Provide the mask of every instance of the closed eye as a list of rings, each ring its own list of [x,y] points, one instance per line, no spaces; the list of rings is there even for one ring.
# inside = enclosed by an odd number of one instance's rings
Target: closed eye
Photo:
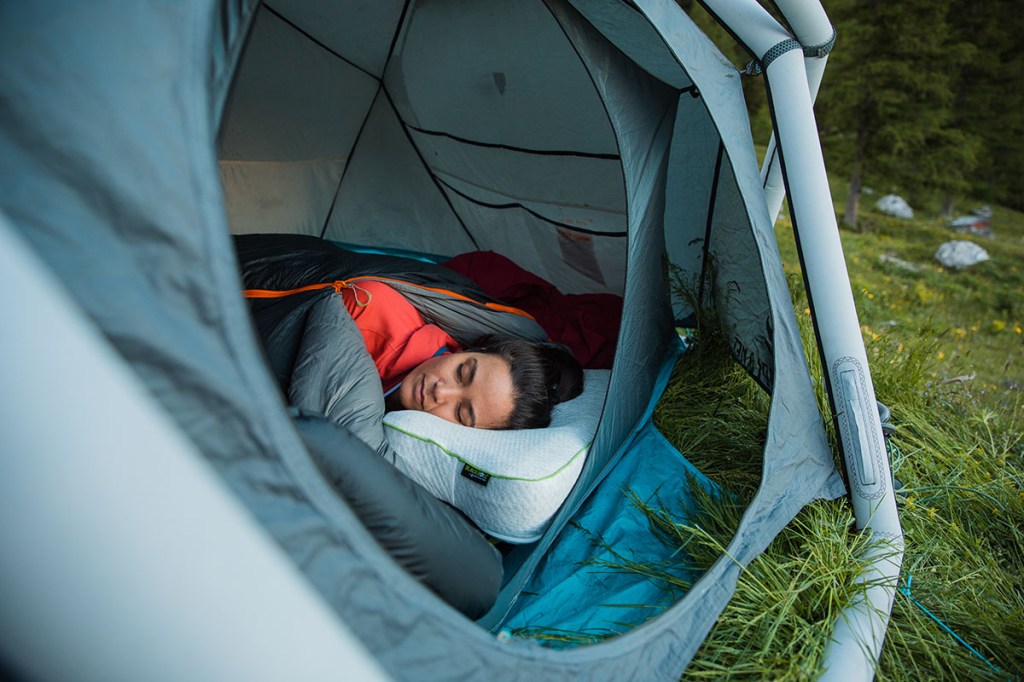
[[[473,412],[472,407],[460,402],[457,407],[456,412],[456,418],[459,424],[464,426],[471,427],[475,426],[475,418]]]

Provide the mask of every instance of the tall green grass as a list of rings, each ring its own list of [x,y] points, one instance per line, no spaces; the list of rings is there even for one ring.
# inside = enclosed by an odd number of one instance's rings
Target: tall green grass
[[[895,434],[890,440],[894,474],[902,483],[900,510],[906,543],[901,581],[877,675],[878,680],[1018,679],[1024,676],[1024,412],[1021,397],[1021,294],[1024,290],[1024,217],[997,208],[994,240],[980,240],[993,259],[965,272],[948,272],[930,258],[940,243],[957,237],[934,219],[907,223],[870,215],[872,233],[842,233],[877,396],[891,408]],[[810,504],[742,574],[734,596],[682,679],[812,679],[819,674],[825,644],[836,613],[854,593],[853,578],[859,570],[859,547],[844,500]],[[722,353],[713,328],[697,341],[697,353],[684,357],[655,417],[661,429],[691,460],[721,484],[749,496],[757,470],[757,439],[763,431],[764,398]],[[795,265],[786,267],[806,349],[814,349],[809,312]],[[824,414],[828,414],[816,351],[807,353]],[[780,246],[788,263],[798,262],[784,219],[780,227]],[[883,253],[917,264],[918,270],[896,269]],[[704,435],[723,428],[721,439]]]
[[[918,329],[912,338],[901,339],[896,332],[870,341],[877,396],[891,408],[896,431],[892,438],[894,474],[902,481],[901,516],[906,536],[904,571],[877,677],[881,680],[1012,679],[1024,674],[1024,659],[1018,642],[1024,642],[1024,467],[1021,437],[1024,415],[1016,402],[995,411],[965,389],[964,382],[934,383],[941,330]],[[812,679],[820,674],[824,649],[838,612],[856,592],[862,538],[851,532],[852,517],[844,500],[810,504],[741,575],[735,594],[682,679]],[[745,501],[756,486],[766,410],[765,397],[726,356],[716,328],[699,330],[694,352],[683,357],[656,413],[656,424],[700,469]],[[743,505],[723,510],[720,502],[678,527],[676,542],[692,551],[696,543],[710,552],[726,544]],[[814,348],[809,316],[799,315],[803,302],[798,281],[792,281],[805,347]],[[925,613],[923,606],[998,669],[998,673]],[[657,510],[646,510],[654,525],[666,523]],[[814,353],[808,360],[820,377]]]

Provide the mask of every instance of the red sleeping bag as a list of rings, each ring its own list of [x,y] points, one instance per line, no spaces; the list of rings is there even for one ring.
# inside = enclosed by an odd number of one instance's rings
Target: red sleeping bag
[[[479,251],[460,255],[441,265],[466,276],[478,283],[486,294],[531,314],[553,340],[567,345],[581,364],[589,369],[608,369],[612,365],[622,312],[623,302],[622,297],[611,294],[564,294],[549,282],[523,269],[507,258],[491,251]]]

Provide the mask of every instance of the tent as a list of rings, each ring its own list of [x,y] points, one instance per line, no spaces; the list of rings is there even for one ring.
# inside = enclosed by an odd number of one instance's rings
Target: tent
[[[340,671],[367,679],[534,678],[667,679],[679,676],[728,600],[739,573],[807,502],[844,492],[823,432],[771,226],[788,189],[858,525],[878,535],[864,580],[872,585],[838,622],[828,673],[871,677],[891,604],[900,538],[885,450],[810,110],[832,35],[821,9],[801,2],[778,3],[790,26],[785,29],[754,3],[707,3],[764,68],[778,136],[763,173],[758,170],[737,71],[674,3],[654,0],[541,0],[495,3],[424,0],[331,3],[318,0],[71,3],[56,1],[0,5],[0,224],[2,228],[4,429],[0,654],[8,669],[37,678],[134,679],[327,677]],[[495,609],[477,623],[464,618],[399,570],[315,472],[264,366],[240,292],[229,232],[301,232],[360,247],[443,255],[493,249],[569,292],[617,292],[626,302],[611,384],[595,441],[578,483],[542,539],[515,554]],[[698,284],[701,300],[723,315],[735,356],[773,397],[761,486],[727,551],[682,600],[628,634],[563,651],[502,634],[502,622],[571,520],[621,462],[658,450],[648,417],[678,349],[673,322],[691,312],[667,295],[666,259]],[[296,562],[275,532],[275,518],[253,500],[283,480],[303,492],[289,499],[308,530],[331,540],[322,561]]]

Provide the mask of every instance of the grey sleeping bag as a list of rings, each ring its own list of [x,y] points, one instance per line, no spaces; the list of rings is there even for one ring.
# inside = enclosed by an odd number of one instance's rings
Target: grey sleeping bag
[[[329,289],[291,302],[288,312],[257,321],[268,358],[296,415],[295,423],[319,472],[355,513],[382,547],[403,567],[443,599],[472,619],[483,615],[492,605],[502,582],[501,555],[461,513],[437,499],[390,464],[395,460],[384,442],[382,422],[384,404],[379,376],[358,330],[338,294]],[[288,548],[297,561],[317,548],[304,539]]]
[[[366,349],[359,330],[345,307],[341,296],[332,291],[314,299],[304,314],[304,321],[286,391],[289,404],[306,411],[323,415],[327,420],[345,428],[371,448],[393,462],[394,458],[388,455],[384,440],[382,420],[385,408],[380,379],[372,359]]]

